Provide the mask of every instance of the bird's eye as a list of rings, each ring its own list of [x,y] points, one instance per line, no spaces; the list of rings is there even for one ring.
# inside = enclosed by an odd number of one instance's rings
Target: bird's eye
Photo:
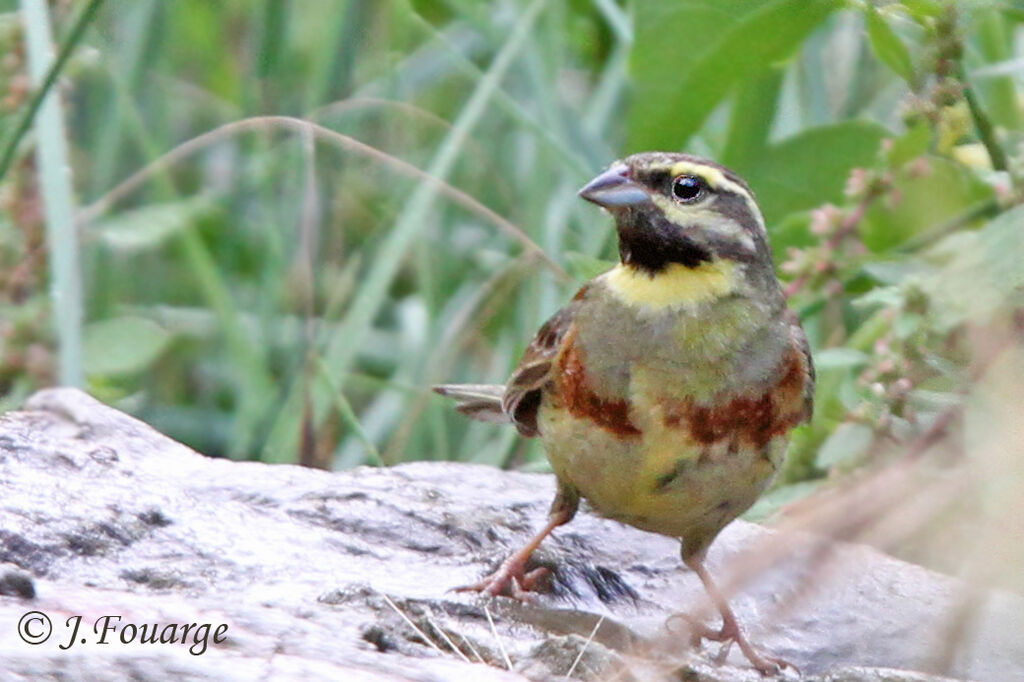
[[[675,198],[684,203],[690,203],[696,200],[703,194],[704,188],[704,182],[699,178],[692,175],[681,175],[674,179],[672,185],[672,191]]]

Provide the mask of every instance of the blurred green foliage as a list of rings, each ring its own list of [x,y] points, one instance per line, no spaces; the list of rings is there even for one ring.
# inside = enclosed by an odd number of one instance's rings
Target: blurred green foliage
[[[610,219],[575,198],[575,190],[613,158],[639,149],[683,149],[722,160],[749,179],[764,210],[784,280],[813,342],[820,374],[815,420],[798,432],[781,487],[757,512],[805,493],[830,473],[857,467],[877,456],[879,443],[912,443],[969,394],[975,360],[966,341],[978,329],[1012,329],[1024,276],[1020,199],[1022,7],[1008,2],[773,0],[414,1],[328,0],[225,2],[139,0],[100,11],[59,82],[67,106],[86,290],[85,358],[88,389],[208,454],[338,467],[421,459],[455,459],[507,466],[544,466],[538,446],[506,428],[466,421],[427,391],[433,382],[503,381],[538,326],[616,252]],[[0,407],[9,408],[56,375],[41,211],[29,136],[0,186]],[[29,97],[18,14],[0,14],[0,140],[6,140]],[[66,1],[55,6],[59,30],[73,12]],[[305,127],[274,115],[302,118],[323,128]]]

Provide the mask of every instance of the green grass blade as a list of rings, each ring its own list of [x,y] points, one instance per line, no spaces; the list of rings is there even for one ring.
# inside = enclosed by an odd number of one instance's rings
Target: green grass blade
[[[65,132],[63,110],[59,97],[49,90],[61,62],[53,56],[49,11],[45,0],[23,0],[22,7],[30,78],[43,95],[39,103],[35,126],[37,134],[37,159],[41,193],[45,207],[47,239],[50,256],[51,292],[59,346],[59,380],[63,385],[81,386],[84,381],[82,345],[83,297],[80,256],[74,216],[75,210],[68,143]],[[83,14],[79,22],[80,28],[71,34],[75,43],[96,8]],[[74,42],[69,39],[61,56],[66,59]],[[9,150],[16,146],[18,140],[12,139]]]
[[[73,23],[68,36],[63,43],[59,54],[56,60],[48,60],[48,68],[42,76],[32,78],[36,88],[31,100],[14,126],[11,136],[5,143],[3,153],[0,157],[0,180],[4,177],[15,156],[19,142],[27,131],[55,82],[101,4],[104,0],[90,0]],[[49,55],[49,22],[47,18],[46,31],[46,50]],[[30,14],[26,9],[26,15]]]
[[[324,360],[335,376],[344,377],[350,369],[358,351],[373,323],[373,318],[386,298],[388,288],[410,246],[425,223],[423,217],[429,214],[438,195],[438,189],[435,183],[422,183],[417,186],[411,198],[379,249],[377,257],[342,321],[342,332],[331,337],[324,354]],[[429,175],[443,180],[451,173],[458,155],[471,130],[482,118],[504,75],[526,42],[530,30],[547,0],[534,0],[522,15],[489,69],[472,94],[440,146],[428,170]],[[267,446],[267,455],[291,451],[297,445],[302,403],[300,382],[295,382],[272,431]],[[317,420],[324,414],[329,397],[319,388],[313,394]]]
[[[109,60],[111,81],[116,94],[106,104],[106,110],[100,122],[91,167],[90,187],[93,195],[97,195],[109,187],[116,175],[122,154],[126,124],[121,114],[126,102],[131,100],[131,93],[137,90],[155,55],[152,46],[161,27],[159,19],[160,6],[156,0],[144,0],[125,10],[124,47],[113,54],[114,60]]]

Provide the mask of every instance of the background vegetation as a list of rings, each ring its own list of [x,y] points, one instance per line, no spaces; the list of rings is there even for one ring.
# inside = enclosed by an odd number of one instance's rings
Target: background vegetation
[[[26,75],[26,30],[14,6],[0,16],[0,150],[12,159],[0,181],[0,407],[14,407],[34,389],[83,373],[86,389],[208,454],[338,468],[421,459],[449,459],[542,469],[541,451],[506,428],[467,422],[427,390],[441,381],[503,381],[538,326],[616,251],[609,218],[575,198],[575,190],[612,159],[639,149],[683,149],[717,158],[747,176],[764,208],[782,276],[812,340],[820,376],[815,421],[798,433],[781,485],[754,514],[806,494],[837,474],[881,460],[962,457],[970,415],[991,413],[976,390],[994,362],[1004,362],[1018,341],[1024,266],[1020,201],[1024,6],[1010,2],[771,0],[489,0],[136,1],[104,5],[92,1],[51,3],[58,43],[75,47],[55,84],[64,104],[74,212],[80,247],[71,260],[48,257],[43,199],[48,187],[32,152],[55,132],[19,134],[35,92]],[[81,344],[72,317],[54,314],[48,283],[85,302]]]

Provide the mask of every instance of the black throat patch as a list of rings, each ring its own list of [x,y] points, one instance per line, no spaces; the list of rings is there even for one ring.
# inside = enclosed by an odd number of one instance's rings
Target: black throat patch
[[[685,228],[675,224],[660,216],[652,216],[644,212],[636,212],[629,215],[620,216],[618,225],[620,258],[624,264],[634,266],[653,275],[662,271],[671,264],[679,264],[692,269],[713,260],[713,255],[709,249],[696,243],[686,233]]]

